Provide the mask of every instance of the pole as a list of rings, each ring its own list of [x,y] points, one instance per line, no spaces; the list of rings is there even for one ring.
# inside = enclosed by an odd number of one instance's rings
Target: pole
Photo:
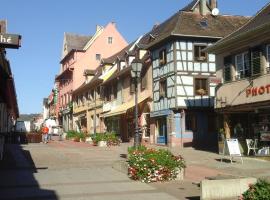
[[[96,135],[96,98],[97,86],[94,90],[94,101],[95,105],[94,112],[94,135]]]
[[[136,75],[135,80],[135,132],[134,145],[135,149],[136,147],[137,149],[140,144],[139,130],[138,125],[138,85],[137,87],[138,80],[137,82],[138,77]]]

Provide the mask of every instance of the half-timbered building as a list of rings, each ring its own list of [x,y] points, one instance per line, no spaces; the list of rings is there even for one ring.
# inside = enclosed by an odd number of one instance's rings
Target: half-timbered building
[[[204,146],[210,146],[216,139],[214,104],[215,88],[218,82],[216,78],[216,60],[215,55],[206,53],[202,50],[214,43],[238,28],[246,22],[248,18],[237,16],[218,15],[215,0],[208,1],[204,0],[194,0],[187,6],[179,11],[163,23],[153,28],[149,35],[149,43],[146,48],[151,52],[151,56],[153,68],[153,111],[150,116],[153,121],[154,131],[150,134],[154,135],[155,143],[172,146],[187,146],[191,145]]]

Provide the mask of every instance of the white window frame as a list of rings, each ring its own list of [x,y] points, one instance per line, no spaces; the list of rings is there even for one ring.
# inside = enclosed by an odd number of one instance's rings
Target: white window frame
[[[249,52],[245,52],[235,55],[235,65],[236,73],[236,77],[239,79],[246,77],[247,73],[246,75],[246,70],[251,70],[250,64],[249,63],[249,68],[250,69],[246,68],[245,61],[245,55],[249,56],[248,53]],[[241,63],[243,67],[242,70],[239,70],[239,66],[237,60],[238,56],[241,56]],[[241,77],[241,72],[243,73],[243,77]]]
[[[270,45],[269,43],[266,47],[267,58],[267,62],[269,68],[270,66]]]

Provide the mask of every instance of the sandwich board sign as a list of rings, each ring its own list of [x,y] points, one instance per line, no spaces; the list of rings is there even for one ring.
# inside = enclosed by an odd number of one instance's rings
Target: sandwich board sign
[[[231,161],[231,164],[233,159],[235,157],[240,157],[243,164],[243,161],[239,145],[238,139],[232,138],[230,139],[226,139],[224,142],[223,156],[226,157],[224,156],[229,156]],[[221,163],[222,161],[224,159],[221,159]]]

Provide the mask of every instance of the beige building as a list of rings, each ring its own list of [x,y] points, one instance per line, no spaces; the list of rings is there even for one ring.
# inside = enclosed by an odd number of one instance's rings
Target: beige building
[[[220,127],[224,127],[227,137],[248,138],[258,138],[265,142],[270,141],[270,70],[269,66],[270,58],[270,3],[256,14],[252,19],[239,29],[209,48],[208,52],[217,54],[217,76],[220,83],[216,89],[216,93],[215,110],[221,114],[221,122]]]
[[[134,115],[135,103],[135,86],[131,74],[131,64],[134,59],[139,59],[142,61],[143,65],[140,79],[138,83],[138,121],[139,127],[142,133],[142,142],[153,142],[153,138],[150,138],[150,113],[152,110],[152,67],[150,57],[147,51],[140,48],[143,43],[145,38],[141,36],[136,42],[132,43],[117,54],[108,59],[104,60],[103,72],[107,71],[112,73],[109,78],[106,78],[102,84],[104,104],[103,105],[103,113],[102,117],[106,127],[106,131],[117,133],[124,143],[134,138],[135,128],[135,119]],[[103,76],[107,76],[105,72]]]

